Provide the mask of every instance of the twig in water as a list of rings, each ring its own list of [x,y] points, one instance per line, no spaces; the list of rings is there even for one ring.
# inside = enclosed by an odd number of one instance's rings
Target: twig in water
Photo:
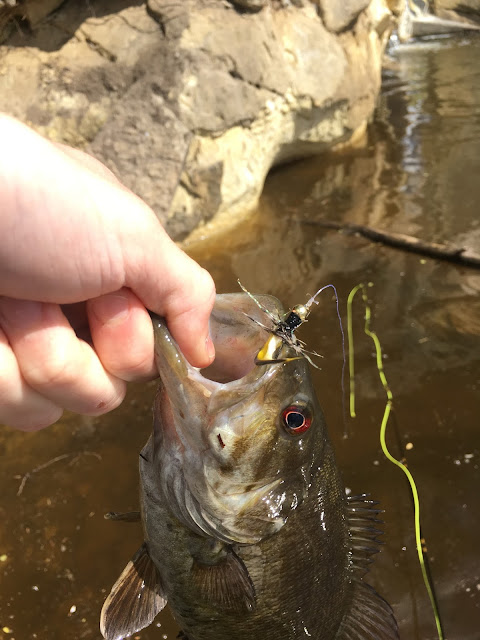
[[[425,241],[415,237],[404,234],[390,232],[383,230],[379,230],[372,227],[350,223],[340,223],[332,221],[298,219],[300,223],[312,226],[317,226],[340,231],[351,234],[358,234],[367,239],[372,241],[396,248],[419,254],[424,256],[451,262],[465,266],[480,269],[480,255],[469,249],[464,247],[458,247]]]
[[[26,473],[21,479],[20,485],[17,493],[17,497],[21,495],[28,479],[34,474],[45,469],[55,463],[65,459],[74,455],[73,453],[67,453],[58,456],[36,467],[32,470]],[[86,451],[78,453],[70,462],[70,465],[74,464],[79,458],[82,455],[90,455],[95,457],[101,461],[102,459],[100,455],[94,452]]]

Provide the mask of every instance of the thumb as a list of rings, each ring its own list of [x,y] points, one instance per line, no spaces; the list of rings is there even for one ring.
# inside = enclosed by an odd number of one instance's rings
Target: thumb
[[[175,246],[178,251],[175,261],[176,268],[171,271],[169,277],[170,290],[167,294],[163,303],[164,313],[170,331],[180,348],[182,352],[192,365],[203,368],[209,365],[214,360],[215,354],[214,346],[209,331],[209,318],[215,299],[215,285],[210,274]],[[154,310],[153,306],[148,307]]]
[[[188,361],[194,366],[202,368],[212,363],[215,354],[209,331],[209,318],[215,299],[215,286],[211,275],[186,254],[170,239],[152,211],[149,221],[150,230],[144,227],[140,230],[138,226],[135,231],[141,235],[135,240],[130,232],[128,240],[124,245],[125,274],[126,286],[130,287],[148,309],[166,318],[170,332]]]

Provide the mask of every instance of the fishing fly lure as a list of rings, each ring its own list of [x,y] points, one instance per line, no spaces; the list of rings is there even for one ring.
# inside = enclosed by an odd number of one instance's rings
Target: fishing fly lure
[[[314,304],[318,304],[317,297],[321,292],[328,288],[332,288],[336,299],[337,313],[340,320],[338,297],[335,285],[329,284],[322,287],[304,304],[296,305],[281,317],[266,308],[238,280],[238,284],[241,288],[269,318],[272,323],[271,328],[246,314],[251,320],[272,334],[272,339],[268,340],[257,355],[255,361],[257,365],[262,365],[285,362],[304,356],[313,367],[319,368],[312,360],[310,356],[324,357],[320,354],[306,349],[306,344],[295,335],[295,331],[306,321]],[[289,345],[298,355],[293,358],[282,358],[277,356],[283,343]],[[343,329],[340,321],[340,326],[342,334],[342,345],[344,341]]]

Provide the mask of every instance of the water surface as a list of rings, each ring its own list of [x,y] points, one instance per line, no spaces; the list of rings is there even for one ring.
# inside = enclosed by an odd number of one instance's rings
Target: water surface
[[[259,209],[235,230],[190,246],[189,253],[212,272],[220,292],[237,291],[237,277],[250,291],[275,294],[288,306],[302,302],[324,284],[334,283],[339,292],[343,312],[348,291],[359,282],[374,282],[369,292],[376,330],[383,344],[385,370],[394,395],[395,411],[388,442],[394,455],[405,458],[418,483],[431,571],[448,640],[478,640],[480,636],[480,583],[479,502],[480,272],[402,252],[310,224],[324,219],[362,224],[480,250],[480,65],[480,40],[446,39],[403,48],[393,53],[384,76],[384,90],[366,148],[326,156],[275,170],[269,179]],[[137,456],[151,429],[152,385],[132,385],[126,402],[112,414],[96,419],[68,415],[52,428],[31,435],[4,429],[0,437],[2,499],[0,503],[0,626],[9,640],[98,638],[99,608],[112,584],[142,540],[139,525],[104,521],[104,512],[134,510],[138,505]],[[314,377],[347,486],[355,493],[370,491],[385,507],[386,542],[369,579],[395,609],[403,640],[431,640],[437,636],[422,584],[414,547],[411,498],[402,473],[383,458],[377,436],[385,401],[376,370],[372,345],[362,334],[363,313],[359,299],[355,312],[357,391],[357,419],[343,421],[340,383],[342,358],[340,333],[332,296],[325,292],[300,337],[324,356]],[[176,637],[176,627],[167,611],[158,617],[156,625],[133,636],[145,640]]]

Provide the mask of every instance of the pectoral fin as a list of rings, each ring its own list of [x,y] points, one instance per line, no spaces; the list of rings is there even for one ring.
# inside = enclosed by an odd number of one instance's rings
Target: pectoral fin
[[[205,601],[219,608],[230,611],[243,612],[250,612],[254,610],[256,605],[255,594],[255,588],[244,563],[233,550],[229,550],[225,558],[214,564],[202,564],[195,560],[192,569],[192,579],[196,584]]]
[[[143,544],[125,568],[113,587],[103,606],[100,621],[100,629],[103,636],[106,640],[121,640],[148,626],[159,612],[163,609],[167,601],[163,594],[158,572],[148,553],[147,546]]]

